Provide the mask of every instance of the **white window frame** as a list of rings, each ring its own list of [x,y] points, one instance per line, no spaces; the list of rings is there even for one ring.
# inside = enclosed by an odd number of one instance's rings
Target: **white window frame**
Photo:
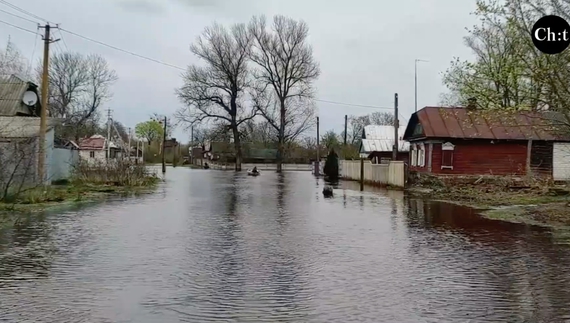
[[[418,161],[417,163],[419,167],[425,167],[425,145],[422,143],[421,143],[417,146],[419,146],[418,153]]]
[[[412,144],[411,147],[411,166],[416,166],[417,162],[417,155],[416,144]]]
[[[449,169],[453,170],[453,163],[454,151],[455,145],[449,142],[447,142],[442,144],[442,154],[441,159],[442,157],[441,163],[442,161],[441,169]],[[444,161],[444,151],[451,151],[451,165],[447,166],[448,165],[443,165]]]

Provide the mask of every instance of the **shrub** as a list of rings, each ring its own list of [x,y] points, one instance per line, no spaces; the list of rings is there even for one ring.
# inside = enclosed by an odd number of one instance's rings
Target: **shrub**
[[[85,161],[81,161],[74,167],[73,176],[73,181],[82,184],[99,184],[121,186],[146,186],[154,184],[158,181],[158,177],[155,172],[151,172],[148,168],[141,164],[136,164],[131,161],[126,160],[103,161],[89,162]]]

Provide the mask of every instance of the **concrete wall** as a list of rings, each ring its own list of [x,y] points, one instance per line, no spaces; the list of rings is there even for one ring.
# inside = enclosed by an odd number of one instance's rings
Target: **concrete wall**
[[[72,176],[73,168],[79,160],[79,151],[75,150],[60,148],[54,148],[52,156],[50,166],[50,180],[53,181],[64,179],[68,179]]]
[[[364,160],[364,180],[368,183],[380,185],[388,185],[398,187],[404,187],[405,183],[405,173],[404,162],[400,161],[392,161],[388,164],[373,164],[368,160]],[[352,161],[342,160],[340,162],[341,168],[340,172],[343,179],[354,180],[360,180],[361,165],[361,161]]]
[[[38,162],[37,158],[38,142],[37,138],[30,138],[28,139],[4,139],[0,141],[0,189],[3,190],[7,187],[14,188],[23,187],[36,184],[37,178],[37,170]]]

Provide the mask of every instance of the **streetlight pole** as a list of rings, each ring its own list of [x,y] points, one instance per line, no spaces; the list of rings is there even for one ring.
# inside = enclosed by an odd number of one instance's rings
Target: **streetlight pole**
[[[427,60],[415,59],[415,71],[414,75],[415,79],[415,112],[417,112],[417,63],[420,62],[428,62]]]

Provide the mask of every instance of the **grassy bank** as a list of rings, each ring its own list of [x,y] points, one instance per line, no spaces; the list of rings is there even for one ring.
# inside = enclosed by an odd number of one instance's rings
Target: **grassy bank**
[[[16,221],[20,214],[32,213],[96,202],[112,196],[127,196],[151,191],[159,183],[160,179],[143,165],[136,165],[126,162],[119,162],[111,165],[103,164],[80,164],[75,167],[72,178],[68,181],[61,181],[49,186],[29,187],[8,190],[0,199],[0,224]]]
[[[533,179],[529,180],[517,178],[481,176],[479,177],[461,177],[442,179],[431,177],[425,177],[421,180],[415,182],[408,191],[410,195],[462,205],[481,210],[481,215],[487,218],[517,223],[523,223],[553,228],[558,228],[570,226],[570,187],[556,186],[551,182]]]

